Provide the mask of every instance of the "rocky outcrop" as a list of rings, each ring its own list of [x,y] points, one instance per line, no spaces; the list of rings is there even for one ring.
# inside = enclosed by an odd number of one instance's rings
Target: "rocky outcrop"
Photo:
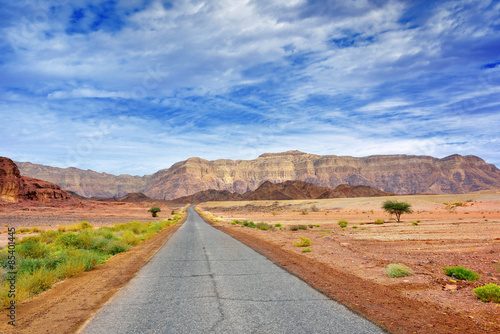
[[[377,155],[359,158],[355,157],[330,155],[324,156],[309,154],[297,151],[290,151],[281,153],[266,153],[253,160],[221,160],[209,161],[199,158],[191,158],[177,163],[168,169],[161,170],[154,174],[141,177],[126,175],[117,176],[72,168],[63,169],[25,163],[18,163],[23,174],[58,184],[63,188],[85,196],[117,197],[134,192],[141,192],[151,198],[160,199],[173,199],[210,189],[221,190],[241,194],[255,190],[265,181],[279,183],[290,180],[298,180],[333,189],[341,184],[367,186],[384,191],[401,194],[434,193],[464,193],[481,190],[500,189],[500,170],[494,166],[475,156],[452,155],[441,159],[428,156],[400,155]]]
[[[9,158],[0,157],[0,200],[11,202],[19,202],[19,193],[23,186],[21,179],[21,175],[19,170],[12,160],[8,159]]]
[[[30,201],[45,202],[67,200],[74,200],[74,198],[67,192],[63,190],[57,185],[45,181],[24,176],[22,176],[16,164],[10,159],[4,157],[0,157],[0,200],[16,203],[22,201]]]

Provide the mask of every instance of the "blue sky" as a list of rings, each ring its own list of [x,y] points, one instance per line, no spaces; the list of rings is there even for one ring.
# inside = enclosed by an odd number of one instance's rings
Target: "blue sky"
[[[17,160],[62,167],[71,166],[116,174],[147,175],[195,155],[207,159],[253,159],[263,153],[296,149],[313,154],[363,156],[378,154],[412,154],[442,157],[456,153],[464,155],[474,154],[500,167],[500,1],[478,0],[464,1],[304,0],[82,1],[0,1],[0,155]]]

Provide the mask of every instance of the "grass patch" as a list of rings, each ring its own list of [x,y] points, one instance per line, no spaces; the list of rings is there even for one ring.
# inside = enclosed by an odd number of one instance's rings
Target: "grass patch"
[[[294,246],[299,247],[304,247],[311,246],[311,240],[307,238],[301,237],[299,238],[302,240],[298,241],[294,241],[293,244]]]
[[[301,251],[304,253],[312,252],[312,250],[308,248],[306,248]]]
[[[180,214],[169,221],[160,221],[143,223],[134,221],[129,223],[95,229],[87,221],[67,226],[59,226],[57,231],[46,231],[40,230],[39,235],[27,237],[18,241],[15,251],[16,259],[17,283],[15,301],[19,303],[50,288],[55,282],[78,275],[83,272],[91,270],[99,264],[108,260],[111,256],[126,251],[132,247],[149,238],[162,229],[175,223],[181,219]],[[0,275],[0,306],[4,308],[10,305],[8,275],[6,274],[9,270],[9,257],[8,248],[0,251],[0,264],[3,270]]]
[[[476,281],[480,276],[480,275],[471,270],[465,268],[461,266],[454,266],[452,267],[444,267],[443,269],[446,275],[456,279],[464,280],[469,281]]]
[[[412,270],[407,266],[403,264],[399,263],[397,264],[389,264],[386,269],[385,271],[388,276],[392,278],[402,277],[407,276],[413,275],[414,274]]]
[[[489,302],[500,303],[500,288],[497,284],[491,283],[480,287],[478,287],[472,290],[482,302]]]

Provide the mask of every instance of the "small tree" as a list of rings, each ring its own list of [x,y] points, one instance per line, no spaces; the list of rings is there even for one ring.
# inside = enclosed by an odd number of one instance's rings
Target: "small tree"
[[[152,216],[153,217],[157,217],[157,213],[162,211],[161,210],[159,207],[153,207],[149,209],[148,212],[151,212]]]
[[[399,224],[401,214],[406,213],[412,213],[411,206],[411,204],[405,202],[401,202],[389,200],[388,200],[383,203],[382,208],[387,212],[392,215],[393,214],[395,214],[398,222]]]

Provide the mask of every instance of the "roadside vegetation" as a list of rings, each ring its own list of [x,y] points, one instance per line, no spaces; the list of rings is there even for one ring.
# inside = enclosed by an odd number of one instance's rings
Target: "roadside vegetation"
[[[16,238],[15,257],[15,263],[17,274],[15,294],[15,302],[19,303],[35,295],[51,288],[54,283],[93,269],[99,264],[105,262],[114,255],[125,251],[149,238],[166,227],[174,224],[180,220],[182,216],[178,215],[172,219],[143,223],[135,221],[110,227],[102,227],[95,230],[87,221],[67,226],[59,226],[58,231],[40,231],[40,235],[26,237],[20,240]],[[3,308],[7,307],[12,299],[9,295],[10,285],[8,274],[10,267],[8,249],[3,249],[0,253],[1,276],[0,283],[0,306]]]

